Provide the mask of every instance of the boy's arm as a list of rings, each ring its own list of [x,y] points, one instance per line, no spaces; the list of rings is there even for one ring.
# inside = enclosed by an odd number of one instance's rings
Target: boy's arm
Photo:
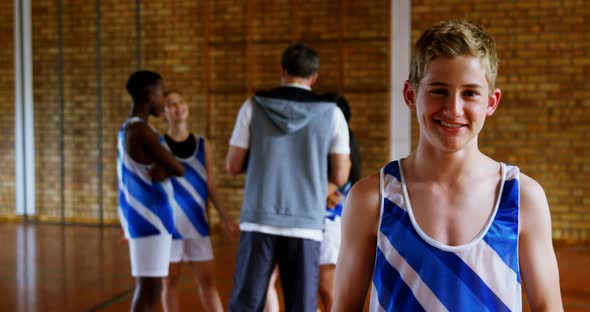
[[[228,152],[226,156],[226,170],[229,175],[235,176],[246,171],[246,163],[248,155],[249,150],[238,146],[230,145]]]
[[[226,170],[230,175],[235,176],[246,171],[249,148],[250,132],[250,126],[252,118],[252,103],[250,100],[246,100],[242,105],[238,114],[234,128],[230,140],[230,144],[226,158]]]
[[[348,125],[344,116],[341,110],[336,107],[333,114],[332,135],[330,145],[329,157],[328,161],[330,174],[328,180],[338,186],[342,186],[347,182],[350,175],[351,164],[350,153],[350,141]]]
[[[528,301],[532,311],[563,311],[559,280],[558,266],[552,243],[551,221],[549,208],[545,193],[540,185],[533,179],[521,173],[520,178],[521,185],[520,192],[520,221],[519,248],[520,268],[523,282],[527,293]]]
[[[377,242],[377,235],[380,213],[380,195],[379,174],[374,174],[356,183],[348,194],[343,211],[341,247],[337,263],[335,277],[335,299],[332,311],[362,311],[371,280],[375,258]]]
[[[329,181],[337,185],[337,186],[341,186],[345,184],[348,180],[350,172],[351,165],[350,154],[329,154],[330,161],[329,159],[330,171]]]
[[[154,165],[150,173],[154,179],[159,181],[173,175],[180,176],[184,176],[184,167],[171,153],[162,146],[157,136],[150,127],[143,123],[134,123],[127,128],[125,135],[127,150],[131,157],[139,163]]]
[[[335,208],[343,199],[343,195],[339,192],[338,191],[338,186],[332,182],[328,182],[327,204],[327,207],[331,209]]]
[[[231,236],[236,235],[239,231],[237,224],[233,220],[228,213],[220,197],[218,192],[216,183],[213,172],[212,158],[211,155],[213,153],[211,145],[210,146],[208,142],[205,138],[205,153],[207,177],[208,194],[220,217],[223,226],[225,231]]]

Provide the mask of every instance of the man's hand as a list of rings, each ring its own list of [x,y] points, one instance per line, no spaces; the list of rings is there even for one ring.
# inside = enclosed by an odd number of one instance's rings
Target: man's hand
[[[226,235],[229,239],[233,241],[237,240],[239,233],[239,226],[232,218],[228,217],[223,219],[222,219],[221,223],[224,231]]]
[[[336,208],[336,206],[344,200],[344,196],[339,191],[335,191],[327,196],[327,208],[332,209]]]

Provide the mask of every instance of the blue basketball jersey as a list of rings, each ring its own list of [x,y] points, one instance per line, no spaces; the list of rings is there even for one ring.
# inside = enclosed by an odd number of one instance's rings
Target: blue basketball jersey
[[[172,197],[172,187],[169,180],[162,182],[153,182],[148,173],[152,165],[139,164],[131,158],[126,151],[125,138],[125,131],[130,124],[137,122],[144,122],[140,117],[133,117],[125,120],[118,133],[118,154],[117,163],[119,206],[118,212],[120,221],[127,238],[137,238],[146,236],[172,233],[174,229],[174,219],[172,211],[173,202]]]
[[[350,190],[352,186],[352,184],[349,180],[345,185],[341,186],[338,190],[343,196],[343,198],[341,202],[336,205],[333,209],[327,208],[326,211],[326,218],[332,220],[332,221],[342,216],[342,212],[344,204],[344,201]]]
[[[426,235],[416,223],[408,197],[403,172],[398,161],[393,161],[381,170],[381,216],[377,241],[377,247],[371,294],[370,311],[522,311],[521,282],[518,261],[519,201],[519,171],[517,167],[502,164],[502,177],[501,188],[493,214],[483,230],[473,241],[460,246],[448,246],[434,240]]]
[[[179,205],[173,210],[175,218],[175,230],[172,238],[177,239],[193,237],[204,237],[209,236],[209,227],[207,217],[208,190],[205,151],[205,141],[203,137],[197,137],[197,142],[194,154],[187,158],[176,158],[183,164],[185,171],[184,177],[171,177],[171,181],[175,200]],[[171,150],[163,137],[161,141],[164,147]]]

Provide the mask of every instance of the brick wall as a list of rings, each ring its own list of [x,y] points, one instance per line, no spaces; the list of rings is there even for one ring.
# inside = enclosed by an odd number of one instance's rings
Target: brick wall
[[[63,36],[63,116],[64,129],[64,217],[70,219],[91,220],[98,218],[98,177],[97,173],[98,151],[97,145],[98,133],[97,111],[96,40],[96,7],[94,1],[62,0],[63,4],[62,30]]]
[[[223,167],[227,144],[237,112],[244,99],[256,90],[274,87],[278,82],[280,52],[295,40],[310,44],[319,51],[322,61],[319,81],[315,88],[318,92],[335,91],[344,93],[352,104],[352,126],[361,144],[364,174],[372,173],[388,160],[389,7],[388,1],[301,1],[297,0],[255,1],[222,0],[216,1],[142,1],[140,13],[140,38],[136,33],[136,1],[101,0],[101,72],[96,71],[96,3],[63,0],[62,30],[63,76],[58,76],[58,11],[55,1],[39,0],[32,3],[37,186],[37,208],[40,216],[47,219],[60,219],[61,207],[59,81],[63,82],[64,162],[64,216],[69,220],[96,222],[100,214],[98,192],[102,190],[103,217],[107,222],[116,222],[116,132],[128,112],[130,100],[123,88],[128,75],[139,66],[162,72],[168,87],[180,90],[190,104],[192,130],[208,136],[214,148],[215,173],[223,195],[234,215],[238,215],[244,177],[230,178],[224,172]],[[496,159],[516,164],[545,187],[552,211],[555,238],[589,239],[590,188],[583,183],[590,172],[588,139],[589,93],[586,78],[589,72],[588,26],[589,8],[579,1],[527,1],[509,2],[448,0],[443,7],[437,0],[412,1],[412,39],[416,40],[423,30],[441,19],[467,17],[486,25],[497,39],[501,62],[498,86],[504,91],[500,109],[489,121],[481,137],[481,148]],[[3,133],[10,133],[0,146],[2,150],[0,214],[10,213],[14,201],[13,152],[13,88],[5,88],[0,91]],[[2,85],[12,86],[12,1],[0,6],[0,35],[5,48],[0,51]],[[99,128],[103,138],[102,157],[99,162]],[[98,186],[98,166],[102,163],[102,187]],[[158,129],[165,130],[164,122],[153,120]],[[98,111],[103,123],[98,124]],[[417,137],[414,123],[414,144]]]
[[[307,42],[319,51],[322,63],[319,82],[314,88],[319,92],[342,92],[349,98],[353,111],[352,127],[359,139],[364,158],[363,168],[366,173],[376,171],[387,159],[388,124],[389,30],[389,3],[381,1],[368,2],[332,1],[142,1],[138,12],[135,1],[100,0],[100,25],[95,2],[63,0],[61,11],[61,49],[59,45],[59,11],[54,0],[33,2],[34,81],[38,208],[40,218],[44,220],[60,220],[63,214],[66,221],[97,222],[102,214],[104,222],[116,222],[117,214],[116,161],[116,132],[128,113],[130,100],[124,88],[125,82],[131,72],[139,67],[159,71],[164,77],[166,87],[182,91],[191,108],[190,124],[194,132],[207,135],[213,148],[214,172],[232,214],[239,215],[244,177],[230,178],[224,172],[224,158],[237,112],[244,100],[256,90],[275,87],[279,84],[280,54],[287,45],[295,41]],[[153,118],[152,122],[161,131],[165,131],[165,122]],[[100,52],[97,56],[97,32],[100,27]],[[63,134],[63,155],[59,140]],[[139,37],[136,26],[140,22]],[[98,176],[102,171],[102,185]],[[102,211],[99,198],[102,193]]]
[[[36,210],[38,215],[44,218],[57,219],[61,218],[60,138],[59,90],[58,85],[59,75],[57,74],[58,64],[57,8],[55,1],[41,0],[32,3],[32,11],[33,79],[34,115],[36,181]]]
[[[118,0],[101,0],[101,61],[102,65],[101,80],[102,86],[101,90],[102,100],[102,127],[103,147],[102,151],[103,181],[102,186],[104,219],[112,221],[117,220],[117,209],[118,201],[116,163],[117,153],[116,139],[119,128],[125,119],[129,110],[131,101],[125,89],[125,84],[130,73],[137,69],[136,48],[135,44],[137,40],[135,22],[136,15],[135,10],[135,1],[131,0],[122,1]]]
[[[0,87],[0,119],[0,132],[3,138],[0,141],[0,217],[9,217],[14,215],[15,207],[15,168],[14,163],[15,159],[14,146],[14,57],[13,20],[13,1],[4,1],[0,3],[0,37],[2,41],[0,52]]]
[[[309,1],[220,1],[210,4],[210,19],[208,48],[210,72],[208,93],[211,108],[210,139],[216,148],[214,152],[219,183],[224,186],[221,191],[233,212],[237,214],[243,194],[243,177],[231,178],[223,173],[224,158],[237,113],[245,98],[254,91],[276,87],[279,81],[280,55],[285,47],[296,40],[306,43],[317,49],[321,59],[320,79],[314,89],[318,92],[340,92],[346,95],[350,102],[353,110],[352,126],[360,142],[364,158],[363,168],[366,173],[376,171],[387,159],[388,124],[384,117],[388,115],[389,39],[389,28],[381,26],[389,24],[389,6],[387,2]],[[368,120],[374,122],[370,124],[362,122]]]
[[[502,98],[499,109],[493,117],[489,119],[480,138],[480,146],[483,151],[495,159],[518,165],[523,172],[539,181],[547,194],[552,215],[554,239],[590,240],[590,187],[587,182],[590,172],[590,91],[588,81],[590,70],[590,24],[586,23],[590,16],[590,7],[583,1],[446,1],[443,7],[439,1],[412,1],[412,40],[416,40],[423,30],[442,19],[467,17],[486,26],[495,37],[501,61],[497,86],[502,89]],[[417,138],[417,122],[413,125],[414,145]]]

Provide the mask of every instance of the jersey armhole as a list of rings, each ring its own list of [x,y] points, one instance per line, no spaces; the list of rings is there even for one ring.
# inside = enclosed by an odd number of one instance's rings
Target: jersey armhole
[[[384,207],[384,168],[386,167],[384,167],[380,169],[379,181],[379,206],[380,204],[379,211],[379,220],[377,230],[377,236],[378,238],[381,226]]]
[[[135,161],[129,154],[127,150],[127,144],[126,135],[127,131],[131,125],[132,125],[139,122],[143,122],[143,121],[140,117],[134,116],[129,118],[124,122],[124,123],[122,128],[121,139],[122,148],[124,152],[131,160]]]
[[[379,250],[379,241],[380,231],[382,220],[384,201],[384,171],[385,167],[382,167],[379,172],[379,198],[380,196],[379,203],[380,207],[379,208],[379,220],[378,225],[376,231],[376,241],[375,260],[373,264],[373,270],[371,274],[371,280],[370,284],[371,286],[370,297],[372,298],[374,294],[373,287],[374,289],[373,277],[377,263],[377,253]],[[372,305],[372,299],[371,302]]]

